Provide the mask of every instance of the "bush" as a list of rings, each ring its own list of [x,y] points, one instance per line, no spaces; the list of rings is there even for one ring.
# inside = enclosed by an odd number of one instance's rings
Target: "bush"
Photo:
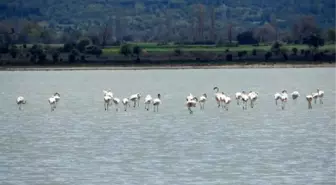
[[[294,47],[293,49],[292,47],[292,51],[293,55],[297,55],[298,49]]]
[[[226,57],[226,61],[232,61],[233,58],[232,54],[227,54]]]
[[[238,51],[238,55],[239,59],[240,59],[247,54],[247,51]]]
[[[272,56],[272,52],[268,51],[265,55],[265,61],[268,61]]]
[[[75,47],[77,45],[73,42],[67,42],[69,43],[65,43],[62,50],[63,52],[67,53],[71,52]]]
[[[271,51],[277,55],[278,55],[282,46],[283,45],[279,42],[277,41],[273,43],[271,49]]]
[[[10,49],[9,51],[11,56],[13,57],[11,58],[16,58],[19,51],[18,52],[17,46],[13,45]]]
[[[120,53],[124,55],[124,56],[128,56],[128,55],[132,54],[131,45],[129,44],[125,44],[121,46],[120,49]]]
[[[253,32],[251,31],[247,31],[243,32],[237,35],[237,40],[239,44],[247,44],[251,45],[259,43],[257,42],[259,41],[255,39],[253,35]]]
[[[174,50],[175,55],[178,56],[182,55],[183,53],[182,49],[178,48]]]
[[[59,61],[59,55],[61,55],[57,52],[55,52],[52,54],[53,62],[56,63]]]
[[[252,55],[255,56],[257,55],[257,50],[255,49],[252,50]]]
[[[81,61],[84,62],[86,61],[85,55],[82,55],[81,57]]]
[[[40,64],[44,64],[46,60],[47,55],[43,52],[42,52],[38,54],[38,63]]]
[[[86,54],[89,54],[99,56],[102,54],[102,49],[100,47],[93,45],[88,45],[90,46],[86,46],[85,51]]]
[[[300,50],[301,55],[304,55],[305,54],[305,50],[303,49]]]
[[[91,44],[91,40],[89,38],[85,38],[80,40],[79,39],[79,43],[78,41],[76,48],[80,51],[78,52],[84,52],[86,47],[87,46]]]
[[[71,52],[68,56],[68,62],[70,63],[74,63],[76,60],[76,56],[72,53]]]

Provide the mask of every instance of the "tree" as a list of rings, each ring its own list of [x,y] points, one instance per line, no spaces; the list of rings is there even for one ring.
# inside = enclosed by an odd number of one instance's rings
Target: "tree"
[[[91,44],[91,40],[88,38],[84,38],[78,41],[80,42],[77,43],[77,47],[76,47],[80,52],[84,52],[86,46],[90,45]]]
[[[260,43],[261,42],[268,42],[273,41],[276,36],[276,31],[272,25],[267,23],[263,25],[254,30],[254,37],[258,39]]]
[[[108,22],[106,22],[103,27],[103,29],[101,34],[101,38],[102,42],[101,45],[104,49],[105,45],[106,47],[107,41],[111,38],[112,34],[112,28],[111,30],[110,26]]]
[[[324,39],[320,37],[322,36],[316,34],[313,34],[305,38],[304,39],[303,43],[308,45],[310,47],[314,47],[315,49],[319,47],[319,46],[323,46],[324,44]]]
[[[328,36],[328,40],[333,43],[335,43],[336,34],[335,33],[335,29],[329,29],[327,33]]]
[[[132,54],[131,46],[129,44],[125,44],[121,46],[120,49],[120,53],[124,55],[124,56],[128,56],[128,55]]]
[[[258,44],[258,42],[253,36],[253,35],[252,31],[247,31],[243,32],[237,35],[237,39],[238,43],[243,45],[246,44]]]
[[[304,16],[297,20],[296,22],[293,26],[292,33],[294,39],[300,42],[302,42],[304,38],[308,37],[313,34],[318,34],[319,29],[318,29],[317,25],[313,16]]]
[[[133,53],[137,55],[137,59],[139,62],[140,58],[139,57],[142,51],[142,48],[139,46],[137,45],[133,47]]]

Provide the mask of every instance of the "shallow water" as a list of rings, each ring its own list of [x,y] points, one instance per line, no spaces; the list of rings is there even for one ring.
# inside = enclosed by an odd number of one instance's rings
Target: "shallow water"
[[[0,72],[0,184],[26,185],[31,184],[79,184],[83,185],[138,184],[199,184],[203,185],[222,184],[291,184],[299,185],[316,184],[335,184],[335,68],[310,68],[306,69],[231,69],[209,70],[161,70],[139,71],[71,71],[37,72]],[[159,112],[145,111],[142,103],[139,108],[116,112],[113,108],[105,113],[102,98],[102,90],[111,88],[117,97],[122,98],[138,92],[142,94],[142,102],[147,93],[155,97],[158,92],[162,95],[162,103],[159,108]],[[233,97],[235,91],[250,90],[260,92],[255,108],[244,111],[232,101],[228,112],[216,107],[212,89],[216,86]],[[198,96],[206,92],[209,98],[204,111],[194,108],[194,114],[190,115],[184,106],[184,99],[190,92]],[[284,111],[274,105],[273,94],[285,88],[290,92],[297,90],[302,94],[297,102],[289,101]],[[325,91],[324,105],[314,104],[312,110],[307,110],[306,94],[316,91],[316,87]],[[61,94],[61,99],[55,111],[51,112],[47,99],[56,91]],[[23,95],[28,102],[20,112],[15,101],[18,95]]]

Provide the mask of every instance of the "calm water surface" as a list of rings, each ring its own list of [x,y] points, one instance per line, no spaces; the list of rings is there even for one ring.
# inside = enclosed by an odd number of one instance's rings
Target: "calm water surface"
[[[314,69],[231,69],[209,70],[161,70],[139,71],[79,71],[47,72],[0,72],[0,184],[20,185],[41,184],[60,185],[163,184],[175,185],[194,184],[207,185],[230,184],[293,184],[297,185],[320,184],[335,184],[335,68]],[[162,94],[162,104],[158,113],[144,110],[143,104],[138,108],[130,108],[128,112],[111,110],[104,112],[101,90],[111,88],[117,97],[123,98],[138,92],[144,97],[148,93],[155,97],[158,92]],[[255,108],[244,111],[232,101],[228,112],[216,107],[212,89],[215,85],[232,96],[236,91],[249,90],[258,91],[260,96]],[[198,96],[206,92],[209,98],[204,111],[195,108],[194,114],[190,115],[184,106],[184,99],[190,92]],[[302,94],[297,102],[289,101],[285,111],[274,105],[273,94],[285,88],[290,92],[297,90]],[[316,91],[316,87],[325,91],[324,105],[314,104],[312,110],[307,110],[306,94]],[[62,95],[56,111],[51,112],[47,99],[56,91]],[[18,95],[23,95],[28,101],[21,112],[14,102]]]

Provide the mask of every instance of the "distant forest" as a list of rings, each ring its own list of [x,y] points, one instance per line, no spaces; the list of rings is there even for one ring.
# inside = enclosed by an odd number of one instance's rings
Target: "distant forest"
[[[9,39],[15,43],[65,43],[79,40],[84,37],[89,37],[94,45],[111,45],[118,41],[153,42],[209,42],[213,43],[222,42],[231,42],[236,39],[238,34],[248,31],[252,32],[254,38],[261,42],[272,42],[276,40],[282,40],[288,42],[301,42],[305,36],[313,33],[328,38],[328,30],[335,27],[335,0],[329,0],[208,0],[79,0],[1,0],[0,5],[0,43],[6,43]]]

